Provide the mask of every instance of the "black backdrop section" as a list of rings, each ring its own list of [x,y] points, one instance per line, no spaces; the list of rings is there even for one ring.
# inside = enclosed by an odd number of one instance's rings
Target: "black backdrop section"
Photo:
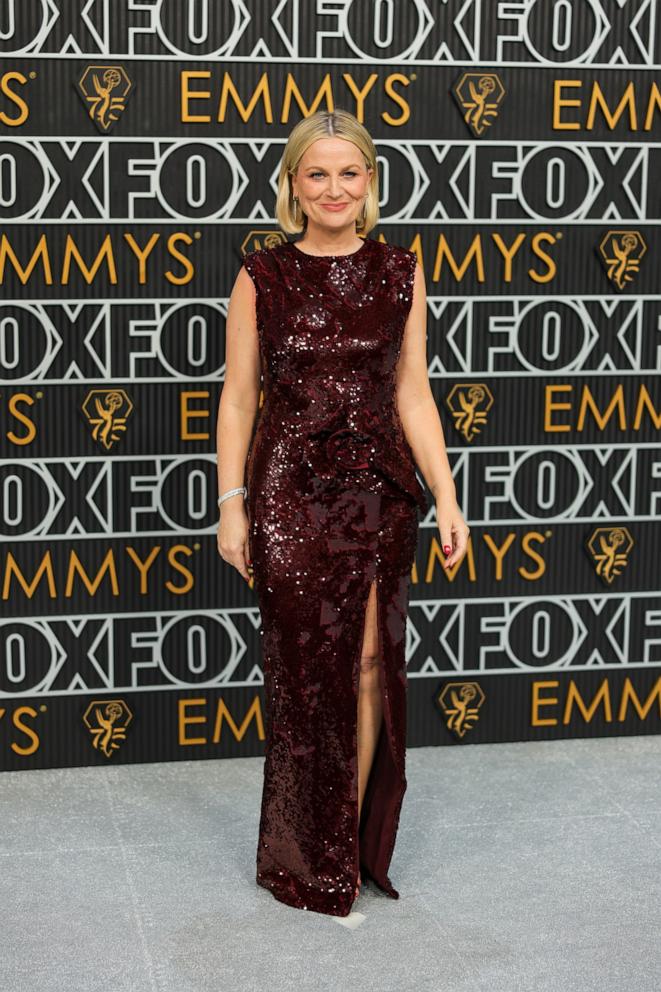
[[[354,111],[376,139],[381,183],[381,223],[370,236],[415,250],[427,279],[429,371],[471,540],[468,555],[449,577],[443,570],[434,506],[421,521],[408,618],[409,745],[457,744],[659,732],[661,725],[660,495],[661,357],[660,231],[661,22],[606,0],[535,0],[518,4],[429,0],[300,7],[298,19],[262,0],[147,0],[131,9],[125,0],[0,0],[0,770],[262,754],[264,740],[260,618],[254,592],[216,553],[215,415],[223,384],[226,304],[244,252],[284,239],[272,214],[282,146],[295,122],[316,109],[338,106]]]

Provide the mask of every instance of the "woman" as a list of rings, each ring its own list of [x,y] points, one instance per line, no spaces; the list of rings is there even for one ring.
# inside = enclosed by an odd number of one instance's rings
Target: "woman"
[[[399,896],[387,875],[405,789],[406,685],[405,635],[410,576],[417,543],[417,509],[427,510],[427,498],[415,474],[414,457],[436,502],[437,518],[448,569],[462,559],[469,532],[458,506],[440,421],[427,376],[425,284],[416,256],[405,248],[360,238],[377,224],[379,195],[375,147],[367,131],[349,111],[318,112],[293,127],[282,157],[276,207],[277,221],[286,233],[304,233],[297,243],[283,241],[245,256],[231,294],[227,320],[226,373],[218,414],[219,554],[248,581],[253,570],[262,623],[266,738],[262,802],[257,855],[257,881],[286,905],[346,917],[366,876],[393,899]],[[256,425],[261,371],[264,379],[264,403]]]

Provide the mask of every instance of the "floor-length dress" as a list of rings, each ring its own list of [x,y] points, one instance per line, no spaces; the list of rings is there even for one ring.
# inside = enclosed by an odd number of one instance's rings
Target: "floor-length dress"
[[[247,508],[255,590],[260,610],[265,699],[265,764],[257,854],[257,882],[289,906],[340,916],[350,913],[359,869],[393,899],[399,897],[388,876],[405,789],[406,689],[405,633],[410,580],[418,533],[417,511],[429,508],[395,404],[395,369],[411,304],[416,256],[405,248],[367,239],[353,254],[312,256],[290,241],[252,252],[242,260],[254,283],[264,399],[257,418],[246,461]],[[357,701],[366,606],[373,580],[376,584],[383,721],[358,823]]]

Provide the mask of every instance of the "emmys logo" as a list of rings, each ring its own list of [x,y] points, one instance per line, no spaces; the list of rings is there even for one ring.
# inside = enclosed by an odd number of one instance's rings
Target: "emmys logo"
[[[128,95],[132,88],[132,84],[123,66],[105,66],[93,65],[86,68],[78,83],[78,91],[83,101],[89,108],[89,116],[96,124],[100,131],[107,132],[125,109]]]
[[[268,230],[251,230],[244,240],[241,247],[242,254],[266,248],[272,248],[281,243],[284,243],[286,239],[280,231]]]
[[[83,721],[87,727],[92,738],[93,747],[109,758],[117,750],[126,737],[126,729],[132,718],[132,714],[123,700],[113,699],[102,701],[91,701],[83,717]]]
[[[133,409],[133,405],[124,390],[115,388],[107,390],[91,390],[87,396],[81,407],[88,420],[93,427],[92,436],[94,440],[99,442],[108,451],[121,436],[121,432],[126,431],[126,421]]]
[[[469,72],[462,75],[451,91],[463,113],[464,121],[477,137],[481,136],[492,123],[491,119],[498,116],[498,108],[504,97],[505,93],[504,88],[498,76],[493,73],[479,73]]]
[[[493,397],[487,386],[482,383],[470,383],[468,384],[455,384],[446,399],[446,404],[451,412],[456,430],[469,442],[480,432],[480,428],[486,423],[487,414],[493,403]]]
[[[639,271],[640,261],[647,248],[642,236],[638,231],[629,230],[625,231],[615,231],[611,230],[606,233],[599,245],[599,253],[605,265],[608,277],[615,286],[620,290],[625,288],[625,284],[632,281],[634,276]]]
[[[480,686],[474,682],[454,682],[446,685],[438,697],[438,701],[446,717],[446,727],[453,733],[461,739],[479,718],[478,711],[484,702],[485,696]]]
[[[631,535],[626,527],[615,526],[608,528],[597,528],[586,541],[586,546],[595,564],[595,570],[605,584],[610,585],[617,576],[619,576],[628,563],[628,558],[634,543]]]

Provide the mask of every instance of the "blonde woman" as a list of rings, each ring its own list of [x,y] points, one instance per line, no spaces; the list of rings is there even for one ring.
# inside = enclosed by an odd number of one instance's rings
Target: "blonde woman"
[[[419,511],[428,510],[427,497],[414,471],[416,462],[434,499],[446,568],[464,556],[469,532],[458,506],[440,421],[427,375],[425,283],[416,256],[405,248],[364,238],[378,221],[378,179],[375,147],[367,131],[349,111],[319,112],[295,125],[283,152],[275,213],[283,232],[303,235],[295,242],[279,240],[246,256],[232,291],[227,321],[226,374],[218,414],[219,554],[248,581],[252,573],[262,623],[266,742],[256,881],[289,906],[346,917],[367,877],[393,899],[399,896],[388,876],[405,789],[406,695],[405,633],[411,569],[415,556]],[[265,400],[258,414],[261,372]]]

